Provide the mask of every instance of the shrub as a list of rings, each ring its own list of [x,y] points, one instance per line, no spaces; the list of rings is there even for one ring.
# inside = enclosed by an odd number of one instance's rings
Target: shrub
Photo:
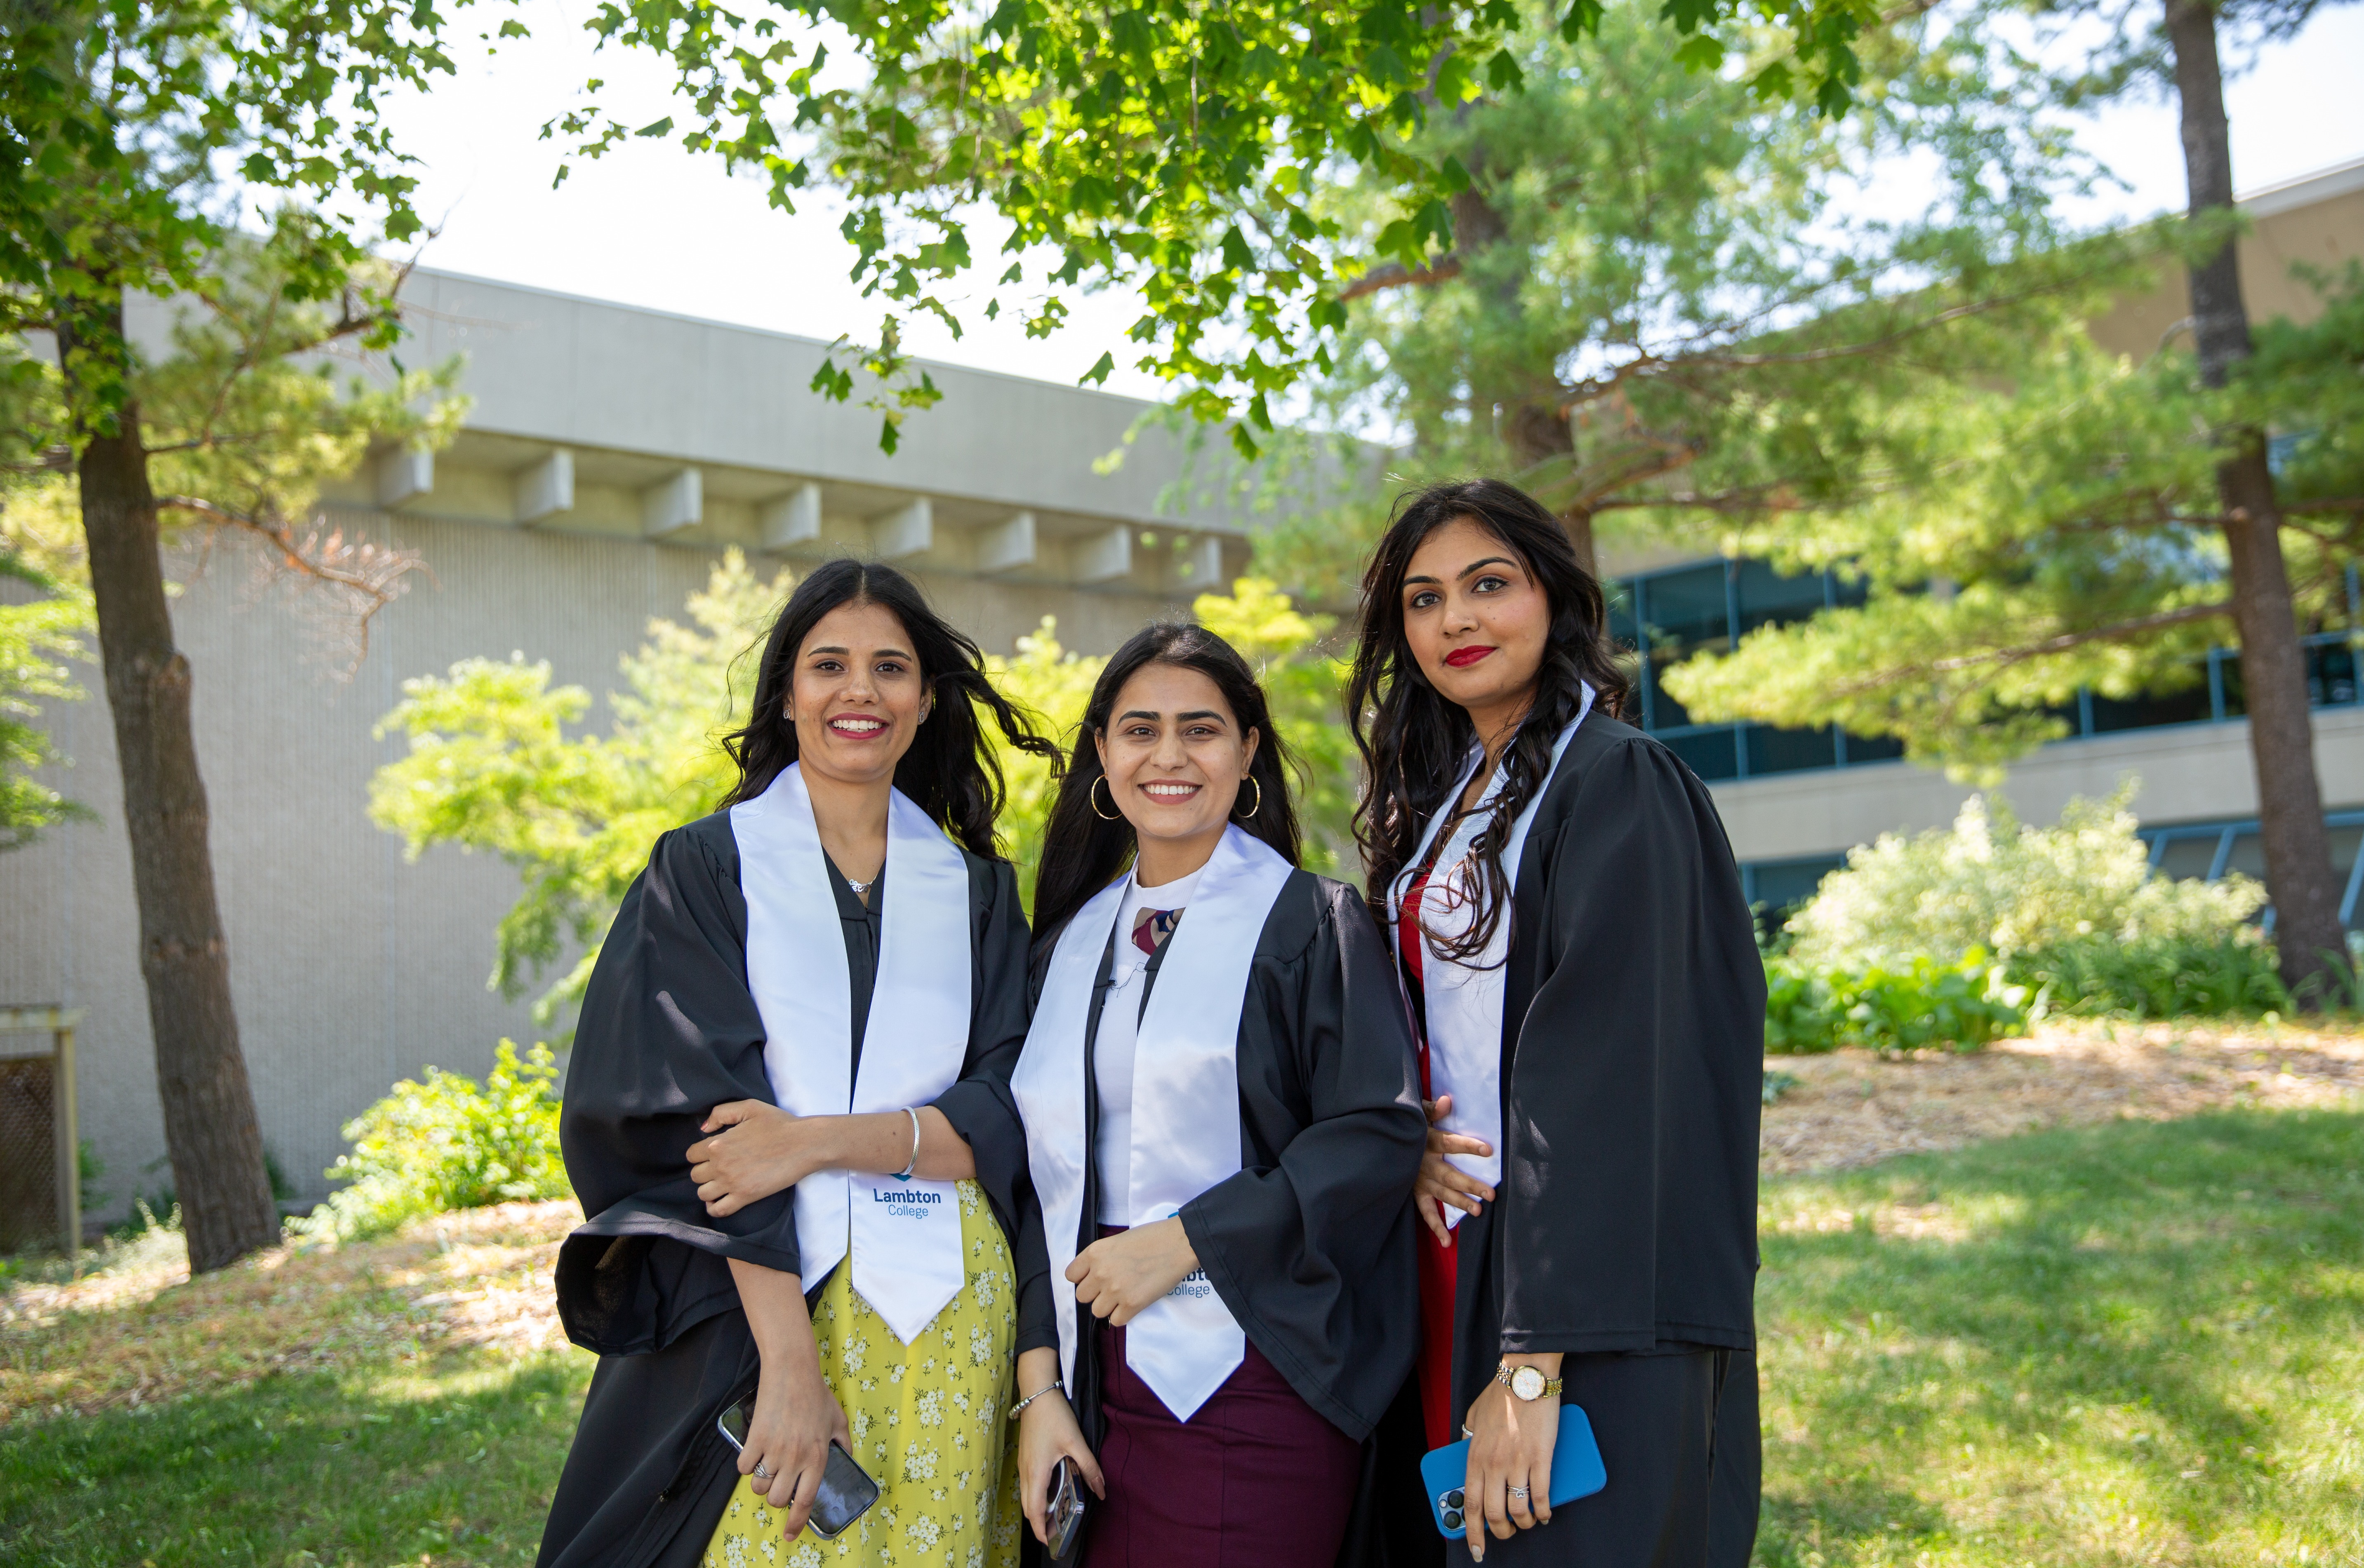
[[[1972,1051],[1994,1040],[2023,1032],[2032,1020],[2033,987],[2013,982],[2002,963],[1975,949],[1950,964],[1920,953],[1893,965],[1815,966],[1790,954],[1767,956],[1767,1050],[1769,1053],[1814,1054],[1853,1043],[1890,1054],[1930,1046]]]
[[[1970,796],[1950,829],[1881,836],[1875,844],[1850,851],[1846,867],[1831,874],[1790,922],[1793,955],[1813,966],[1898,965],[1917,953],[1962,953],[1977,947],[2008,959],[2019,953],[2081,941],[2223,943],[2257,912],[2267,897],[2261,884],[2235,874],[2214,884],[2169,880],[2154,873],[2129,806],[2135,786],[2131,781],[2105,801],[2073,799],[2051,829],[2019,824],[2003,800]]]
[[[330,1180],[347,1184],[296,1228],[308,1235],[351,1240],[385,1233],[421,1215],[516,1200],[563,1197],[569,1193],[559,1147],[555,1063],[548,1046],[537,1043],[521,1061],[512,1041],[503,1040],[485,1084],[430,1065],[422,1082],[405,1080],[341,1129],[352,1149],[326,1172]]]
[[[2011,965],[2013,979],[2042,989],[2048,1010],[2080,1014],[2126,1014],[2141,1018],[2196,1014],[2290,1013],[2292,1002],[2278,975],[2275,949],[2251,930],[2215,939],[2151,938],[2127,943],[2091,937],[2058,943],[2015,957]]]

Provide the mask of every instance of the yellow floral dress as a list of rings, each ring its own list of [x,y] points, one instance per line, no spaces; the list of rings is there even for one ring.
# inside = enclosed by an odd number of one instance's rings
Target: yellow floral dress
[[[812,1310],[820,1369],[848,1418],[852,1455],[881,1486],[880,1499],[833,1541],[808,1529],[793,1542],[783,1540],[784,1515],[765,1506],[746,1479],[735,1489],[706,1551],[705,1568],[833,1568],[837,1564],[889,1565],[899,1568],[1015,1568],[1022,1520],[1017,1499],[1016,1444],[1007,1441],[1015,1335],[1015,1273],[1008,1243],[975,1181],[961,1181],[962,1234],[969,1262],[967,1285],[907,1347],[853,1287],[848,1267],[836,1268]]]

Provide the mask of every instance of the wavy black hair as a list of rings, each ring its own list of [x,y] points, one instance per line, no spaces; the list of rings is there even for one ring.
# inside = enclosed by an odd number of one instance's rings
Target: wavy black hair
[[[1012,747],[1058,762],[1058,747],[1037,733],[1026,715],[989,684],[976,643],[934,613],[916,583],[891,566],[843,558],[828,561],[799,582],[765,636],[749,720],[721,742],[739,770],[739,779],[719,808],[758,797],[798,755],[796,728],[785,716],[798,653],[819,621],[841,605],[868,603],[885,607],[900,620],[934,704],[897,767],[894,784],[965,847],[982,857],[998,858],[994,828],[1004,797],[1004,780],[976,709],[987,709]]]
[[[1456,940],[1427,934],[1432,952],[1463,962],[1483,951],[1508,906],[1502,850],[1520,814],[1545,783],[1555,740],[1580,706],[1580,682],[1593,686],[1596,704],[1612,716],[1624,710],[1626,685],[1606,634],[1605,599],[1600,582],[1580,562],[1559,519],[1532,496],[1503,481],[1488,478],[1433,484],[1404,494],[1363,578],[1364,620],[1346,693],[1347,710],[1368,784],[1354,823],[1367,871],[1366,896],[1384,919],[1388,889],[1418,850],[1422,828],[1460,776],[1478,739],[1467,712],[1438,693],[1420,669],[1404,631],[1403,584],[1415,552],[1433,532],[1465,517],[1483,528],[1521,561],[1546,595],[1552,619],[1533,702],[1504,754],[1508,776],[1489,824],[1473,843],[1475,918]]]
[[[1132,675],[1154,662],[1196,672],[1213,681],[1243,731],[1254,729],[1261,738],[1248,773],[1256,783],[1254,815],[1241,816],[1235,801],[1232,820],[1296,865],[1300,858],[1299,829],[1287,779],[1290,757],[1272,721],[1265,693],[1245,659],[1221,637],[1194,623],[1154,623],[1133,636],[1111,656],[1095,684],[1048,822],[1035,894],[1033,928],[1037,943],[1053,940],[1079,908],[1125,870],[1137,850],[1136,835],[1126,819],[1108,820],[1093,808],[1091,797],[1105,772],[1095,741],[1106,734],[1117,697]]]

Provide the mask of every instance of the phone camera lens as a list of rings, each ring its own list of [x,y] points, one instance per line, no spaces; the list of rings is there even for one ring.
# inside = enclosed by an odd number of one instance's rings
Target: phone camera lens
[[[1443,1516],[1444,1523],[1448,1529],[1458,1529],[1464,1527],[1464,1516],[1459,1509],[1446,1509]]]
[[[1465,1507],[1465,1496],[1462,1489],[1456,1488],[1445,1494],[1442,1500],[1444,1506],[1448,1508],[1458,1510]]]

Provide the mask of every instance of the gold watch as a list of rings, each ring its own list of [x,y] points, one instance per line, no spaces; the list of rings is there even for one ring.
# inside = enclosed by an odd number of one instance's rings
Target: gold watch
[[[1505,1360],[1497,1366],[1496,1381],[1505,1386],[1519,1401],[1531,1403],[1541,1398],[1559,1396],[1564,1385],[1564,1379],[1555,1378],[1546,1380],[1541,1369],[1531,1365],[1522,1365],[1514,1368]]]

